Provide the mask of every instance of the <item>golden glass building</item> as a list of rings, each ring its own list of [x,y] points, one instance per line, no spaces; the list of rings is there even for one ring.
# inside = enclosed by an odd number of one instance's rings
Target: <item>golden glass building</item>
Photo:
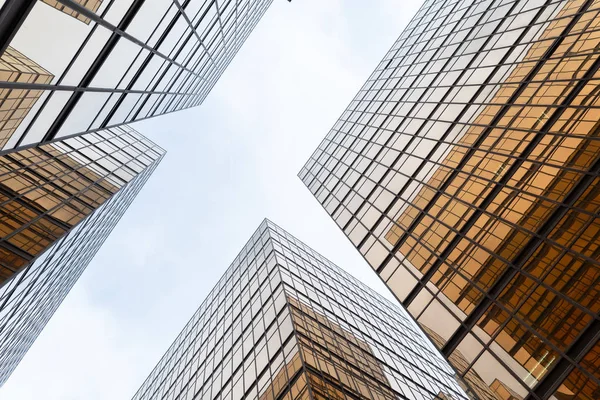
[[[599,1],[426,1],[300,173],[300,178],[472,389],[473,398],[510,399],[600,399],[600,100]]]
[[[370,399],[374,400],[419,399],[468,399],[454,378],[453,372],[402,309],[385,299],[271,222],[265,219],[134,396],[133,400],[172,399],[272,400],[279,399]]]
[[[0,157],[0,385],[5,382],[91,260],[120,218],[164,156],[163,150],[128,126],[123,126],[16,151]]]

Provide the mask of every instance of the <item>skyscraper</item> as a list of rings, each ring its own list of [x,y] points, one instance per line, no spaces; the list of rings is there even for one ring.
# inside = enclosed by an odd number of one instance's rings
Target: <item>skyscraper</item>
[[[600,156],[598,83],[599,69],[598,5],[592,1],[426,1],[298,175],[391,290],[480,397],[502,399],[600,399],[600,296],[599,292],[600,262]],[[487,388],[475,386],[472,381],[484,382]]]
[[[132,129],[124,126],[17,151],[0,156],[0,276],[0,385],[5,382],[95,254],[163,157],[164,151]]]
[[[206,0],[103,1],[97,0],[21,0],[5,2],[0,12],[0,53],[10,47],[23,54],[52,79],[25,80],[0,80],[0,90],[36,93],[39,100],[30,102],[28,110],[23,112],[18,124],[0,143],[4,151],[110,127],[195,106],[201,103],[270,5],[273,0],[242,0],[228,1]]]
[[[170,347],[135,395],[134,400],[169,399],[207,399],[238,400],[243,398],[264,400],[283,399],[467,399],[454,379],[452,371],[405,313],[399,308],[266,219],[251,238]]]

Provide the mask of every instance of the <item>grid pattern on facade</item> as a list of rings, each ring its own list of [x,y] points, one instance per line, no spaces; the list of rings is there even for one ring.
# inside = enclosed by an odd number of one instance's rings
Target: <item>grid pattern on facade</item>
[[[52,83],[18,82],[0,81],[0,89],[40,90],[43,96],[19,126],[4,148],[4,150],[113,126],[199,105],[204,99],[272,2],[272,0],[165,0],[145,1],[139,0],[103,1],[95,13],[76,0],[56,0],[57,6],[68,8],[80,18],[91,19],[89,24],[69,24],[65,31],[56,29],[57,23],[66,25],[72,17],[64,13],[48,9],[46,4],[35,3],[10,42],[11,46],[23,52],[49,70],[56,78]],[[36,32],[35,41],[31,37],[31,30]]]
[[[475,370],[468,368],[469,362],[465,356],[459,351],[456,351],[449,356],[449,362],[459,370],[466,370],[468,371],[463,378],[471,392],[473,394],[480,400],[497,400],[499,392],[502,392],[504,387],[500,381],[497,378],[492,385],[488,385],[477,373]],[[432,341],[438,348],[442,347],[445,340],[434,331],[424,326],[423,328],[425,333],[430,337]],[[500,398],[504,400],[523,400],[521,399],[510,399],[500,394]]]
[[[42,90],[20,88],[0,88],[0,148],[4,147],[34,104],[42,94]],[[25,84],[47,84],[52,81],[53,75],[29,58],[22,54],[12,47],[8,47],[0,58],[0,81]]]
[[[303,360],[306,364],[308,377],[314,398],[344,398],[344,390],[355,396],[370,398],[395,399],[396,397],[385,374],[379,361],[374,355],[368,343],[358,338],[350,332],[345,330],[325,316],[316,312],[310,307],[290,297],[288,300],[291,306],[293,322],[296,328]]]
[[[465,399],[448,366],[432,349],[406,313],[278,226],[272,225],[272,238],[281,274],[293,313],[298,338],[307,370],[312,371],[309,382],[316,381],[328,388],[328,395],[321,393],[326,398],[336,398],[336,393],[344,393],[343,397],[374,399],[384,398],[431,399],[442,393],[453,399]]]
[[[140,173],[162,157],[163,150],[126,125],[34,147],[20,150],[0,156],[0,284],[9,278],[69,231]]]
[[[159,163],[161,158],[157,159],[92,214],[44,253],[0,288],[0,386],[6,381],[87,266],[119,220]]]
[[[87,24],[91,23],[91,19],[86,17],[71,9],[67,7],[63,4],[56,0],[41,0],[46,4],[83,22]],[[99,8],[103,0],[73,0],[77,3],[95,13]]]
[[[330,398],[369,399],[433,399],[441,393],[453,399],[467,399],[452,376],[453,372],[402,311],[345,273],[302,243],[269,221],[264,221],[133,397],[137,400],[164,399],[288,399]]]
[[[598,287],[600,276],[600,155],[598,85],[600,77],[599,1],[462,1],[426,1],[300,173],[300,178],[423,328],[439,338],[438,345],[466,381],[473,372],[484,381],[499,399],[517,398],[596,399],[600,394],[599,368],[600,297]]]

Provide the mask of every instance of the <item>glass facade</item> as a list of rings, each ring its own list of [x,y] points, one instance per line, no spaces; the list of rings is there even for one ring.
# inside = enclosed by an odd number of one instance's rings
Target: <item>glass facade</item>
[[[29,263],[127,184],[140,173],[158,161],[163,156],[163,150],[126,125],[17,151],[0,156],[0,285]]]
[[[0,241],[0,385],[5,382],[95,254],[163,157],[164,151],[129,127],[123,126],[17,151],[0,156],[0,229],[2,233]]]
[[[405,312],[266,219],[245,246],[134,396],[134,400],[258,399],[263,400],[290,399],[468,399],[454,378],[454,372],[437,353]]]
[[[28,107],[19,120],[13,121],[10,132],[2,132],[4,139],[0,143],[4,151],[119,125],[195,106],[202,102],[270,5],[273,0],[117,0],[111,1],[89,0],[20,0],[6,3],[0,10],[0,50],[11,48],[25,54],[46,72],[45,79],[16,80],[0,79],[0,89],[4,92],[35,93],[37,101],[28,101]]]
[[[600,237],[599,49],[600,2],[588,0],[541,1],[533,0],[427,1],[404,31],[299,174],[304,183],[472,389],[473,397],[496,399],[600,399]]]
[[[0,149],[5,145],[38,99],[42,94],[42,90],[28,89],[14,89],[4,88],[0,90]],[[54,76],[30,59],[13,48],[9,46],[0,57],[0,81],[15,83],[29,83],[48,84]]]

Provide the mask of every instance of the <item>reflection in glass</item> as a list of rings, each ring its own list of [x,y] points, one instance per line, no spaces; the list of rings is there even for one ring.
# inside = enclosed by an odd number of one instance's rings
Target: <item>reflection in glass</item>
[[[0,284],[10,278],[105,202],[139,173],[161,157],[162,150],[128,127],[104,131],[9,153],[0,157]]]
[[[2,148],[9,140],[32,107],[42,94],[42,90],[3,88],[0,91],[0,148]],[[8,82],[31,83],[46,84],[52,81],[53,75],[36,63],[15,49],[9,46],[0,57],[0,81]]]

